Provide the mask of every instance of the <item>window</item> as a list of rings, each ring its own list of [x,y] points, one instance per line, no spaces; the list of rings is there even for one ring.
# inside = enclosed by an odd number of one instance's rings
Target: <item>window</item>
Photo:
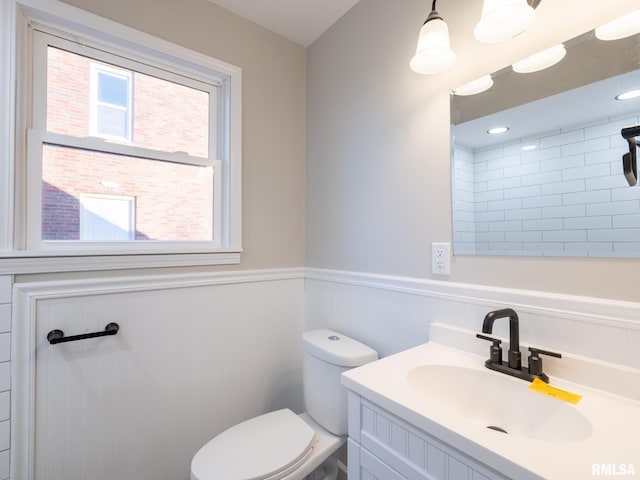
[[[90,127],[91,135],[111,139],[131,141],[132,99],[132,72],[122,69],[118,69],[97,63],[91,61],[90,94]]]
[[[0,212],[0,218],[10,218],[10,245],[0,245],[0,250],[43,255],[162,254],[239,252],[241,235],[240,69],[88,14],[73,7],[55,2],[42,13],[30,6],[25,12],[25,22],[17,31],[30,37],[30,42],[18,42],[17,64],[24,64],[18,84],[16,138],[27,138],[24,149],[18,140],[12,168],[16,173],[14,213]],[[27,216],[17,214],[21,205]],[[38,20],[46,17],[46,25]]]

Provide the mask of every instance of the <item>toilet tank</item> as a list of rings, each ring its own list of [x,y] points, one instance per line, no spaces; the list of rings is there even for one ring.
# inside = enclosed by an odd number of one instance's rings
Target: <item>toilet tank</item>
[[[330,432],[336,435],[343,436],[347,434],[347,391],[341,384],[341,374],[349,369],[366,364],[379,358],[377,352],[369,347],[351,338],[331,330],[321,329],[305,332],[302,337],[304,354],[303,359],[304,395],[306,411],[317,423]]]

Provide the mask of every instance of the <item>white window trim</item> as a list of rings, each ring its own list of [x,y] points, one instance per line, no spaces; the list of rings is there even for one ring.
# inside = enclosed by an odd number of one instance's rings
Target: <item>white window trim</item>
[[[133,129],[132,120],[133,95],[132,74],[129,72],[93,62],[91,62],[90,67],[90,135],[114,140],[118,141],[131,142]],[[109,104],[104,104],[110,107],[126,111],[126,136],[116,136],[98,132],[98,124],[99,106],[104,105],[98,100],[99,80],[99,74],[104,74],[124,79],[127,81],[127,103],[126,107]]]
[[[7,0],[0,3],[0,20],[2,28],[0,35],[0,100],[9,107],[0,116],[0,134],[3,140],[0,149],[0,198],[5,208],[0,208],[0,273],[23,273],[96,270],[191,265],[239,264],[242,247],[242,181],[241,177],[242,73],[240,68],[116,23],[55,0]],[[221,132],[220,139],[222,144],[216,147],[220,154],[222,175],[215,175],[222,193],[222,204],[216,206],[218,218],[223,218],[221,247],[208,250],[197,244],[176,253],[175,246],[160,242],[154,249],[143,251],[136,248],[124,251],[104,253],[89,250],[78,252],[76,248],[32,251],[26,249],[26,226],[17,226],[17,217],[23,218],[27,208],[21,198],[26,194],[26,185],[13,178],[24,179],[22,162],[15,163],[14,158],[24,155],[26,144],[25,128],[28,108],[22,104],[16,104],[16,80],[18,71],[25,68],[16,58],[16,45],[23,41],[26,22],[34,22],[56,28],[107,44],[120,53],[140,57],[141,53],[150,57],[149,62],[160,68],[172,65],[177,61],[190,68],[200,69],[204,77],[214,71],[223,74],[219,88],[225,93],[219,97],[224,101],[223,108],[229,130]]]

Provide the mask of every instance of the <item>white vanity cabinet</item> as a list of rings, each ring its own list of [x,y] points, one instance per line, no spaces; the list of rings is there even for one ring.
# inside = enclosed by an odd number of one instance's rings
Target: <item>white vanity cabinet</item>
[[[357,394],[349,391],[349,431],[348,454],[348,480],[508,480],[508,478],[481,464],[459,451],[451,447]]]

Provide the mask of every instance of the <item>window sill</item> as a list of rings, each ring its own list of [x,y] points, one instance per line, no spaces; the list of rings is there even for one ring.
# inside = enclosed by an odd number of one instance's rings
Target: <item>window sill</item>
[[[0,254],[0,275],[44,273],[58,273],[69,272],[149,268],[222,265],[240,264],[240,251],[226,251],[225,252],[205,253],[132,254],[94,255],[89,254],[75,255],[33,253],[18,252],[11,254]]]

